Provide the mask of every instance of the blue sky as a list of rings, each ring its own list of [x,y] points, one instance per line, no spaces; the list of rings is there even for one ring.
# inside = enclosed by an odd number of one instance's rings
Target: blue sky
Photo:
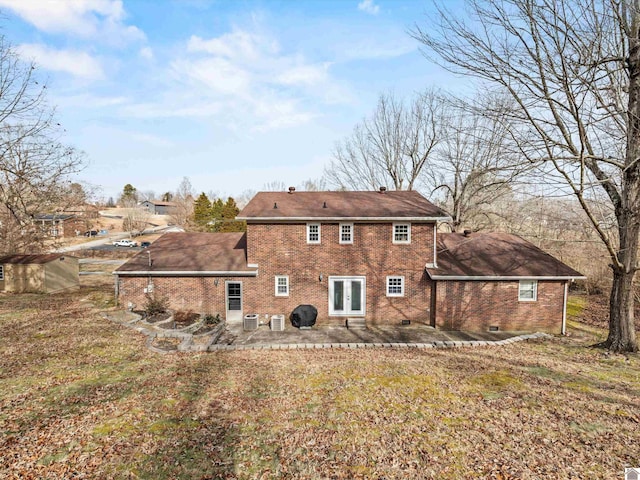
[[[48,79],[49,98],[67,132],[67,142],[86,152],[88,166],[77,178],[101,187],[103,197],[116,196],[126,183],[159,193],[175,189],[185,175],[197,190],[235,196],[246,190],[260,190],[266,182],[279,181],[291,186],[321,176],[336,142],[349,135],[355,124],[374,109],[379,93],[390,91],[404,97],[431,86],[446,87],[464,84],[428,62],[419,51],[419,45],[406,31],[424,18],[430,2],[393,0],[257,1],[159,0],[0,0],[3,33],[25,58],[34,60]]]

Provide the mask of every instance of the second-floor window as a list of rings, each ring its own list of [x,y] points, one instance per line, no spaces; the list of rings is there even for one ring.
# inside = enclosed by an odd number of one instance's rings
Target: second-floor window
[[[321,232],[319,223],[307,223],[307,244],[321,244]]]
[[[339,226],[340,230],[340,234],[339,243],[342,244],[353,244],[353,224],[349,223],[341,223]]]
[[[407,244],[411,243],[411,223],[393,223],[393,244]]]

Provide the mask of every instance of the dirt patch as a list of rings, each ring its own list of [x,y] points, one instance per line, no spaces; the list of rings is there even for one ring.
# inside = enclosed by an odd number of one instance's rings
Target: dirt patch
[[[156,348],[165,351],[177,351],[178,347],[183,340],[179,338],[167,337],[160,338],[156,337],[152,342],[151,345]]]
[[[137,312],[135,313],[140,313],[142,314],[145,321],[152,324],[156,323],[161,322],[170,318],[172,313],[168,312],[161,313],[146,317],[144,316],[144,312]]]
[[[200,320],[200,315],[194,312],[190,311],[177,311],[174,315],[174,324],[176,329],[182,329],[192,325]]]

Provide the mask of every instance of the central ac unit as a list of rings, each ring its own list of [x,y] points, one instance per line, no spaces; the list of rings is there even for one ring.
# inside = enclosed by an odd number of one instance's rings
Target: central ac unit
[[[257,330],[259,325],[258,314],[248,314],[244,316],[244,321],[243,326],[244,330]]]
[[[270,326],[272,331],[283,331],[285,328],[285,319],[284,315],[274,315],[271,317]]]

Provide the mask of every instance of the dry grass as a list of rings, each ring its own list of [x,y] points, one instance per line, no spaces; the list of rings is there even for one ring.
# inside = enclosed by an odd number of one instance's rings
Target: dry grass
[[[145,350],[143,337],[103,320],[94,305],[108,306],[112,290],[107,286],[84,286],[80,292],[59,297],[32,295],[0,297],[0,478],[143,478],[147,479],[282,478],[621,478],[625,467],[640,463],[639,428],[640,358],[608,355],[587,347],[600,332],[593,327],[573,331],[572,337],[493,348],[436,351],[391,349],[357,350],[240,351],[209,354],[158,355]]]

